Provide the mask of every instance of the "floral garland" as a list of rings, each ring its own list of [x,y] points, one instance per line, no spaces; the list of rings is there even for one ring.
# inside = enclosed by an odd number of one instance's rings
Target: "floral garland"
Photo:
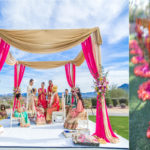
[[[96,93],[97,91],[98,102],[100,110],[99,108],[100,111],[101,107],[101,102],[102,98],[105,94],[108,88],[108,83],[106,79],[107,73],[102,77],[96,78],[98,79],[94,82],[95,88]]]

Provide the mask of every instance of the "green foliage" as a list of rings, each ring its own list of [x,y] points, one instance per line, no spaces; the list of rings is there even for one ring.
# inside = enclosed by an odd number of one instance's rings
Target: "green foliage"
[[[87,109],[91,107],[91,99],[90,98],[88,99],[84,99],[84,107]]]
[[[113,106],[115,107],[119,104],[119,100],[116,98],[112,98]]]
[[[111,97],[106,97],[105,101],[106,99],[106,105],[109,106],[111,104],[113,104]]]
[[[117,87],[117,85],[112,85],[110,88],[109,93],[110,91],[111,98],[120,98],[125,97],[123,98],[128,98],[128,93],[124,90]]]
[[[97,103],[97,98],[92,98],[91,101],[92,107],[96,107]]]
[[[111,92],[107,91],[105,97],[107,107],[108,106],[111,104],[113,104],[110,93]]]
[[[124,103],[124,104],[128,105],[128,99],[126,98],[120,98],[119,101],[120,104]]]

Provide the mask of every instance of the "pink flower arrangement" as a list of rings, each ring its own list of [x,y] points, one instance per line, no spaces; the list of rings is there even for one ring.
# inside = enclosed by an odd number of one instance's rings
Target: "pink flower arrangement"
[[[142,52],[141,48],[136,48],[138,49],[131,49],[130,52],[131,55],[138,55],[143,56],[143,52]]]
[[[133,56],[131,60],[131,61],[133,64],[146,63],[146,61],[143,56]]]
[[[147,78],[150,77],[150,71],[148,63],[143,64],[145,65],[140,65],[135,67],[134,69],[134,73],[137,77],[138,76]]]
[[[98,95],[104,96],[106,92],[106,91],[108,88],[108,82],[106,81],[106,77],[104,76],[105,77],[100,77],[94,82],[95,86],[95,89]]]
[[[150,100],[150,80],[149,80],[145,82],[139,86],[139,90],[137,91],[139,99],[142,99],[143,101]]]

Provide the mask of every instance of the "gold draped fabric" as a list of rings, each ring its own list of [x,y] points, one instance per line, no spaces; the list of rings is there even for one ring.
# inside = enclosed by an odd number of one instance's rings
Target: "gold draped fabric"
[[[0,36],[4,41],[13,46],[21,50],[31,53],[54,53],[64,51],[69,49],[79,44],[89,37],[94,31],[96,35],[96,41],[98,45],[102,44],[102,40],[100,34],[99,28],[97,27],[93,28],[85,29],[63,29],[43,30],[10,30],[0,29]]]
[[[80,66],[84,61],[85,59],[83,53],[82,49],[75,59],[71,60],[61,61],[35,61],[37,62],[33,61],[35,62],[31,61],[18,61],[14,58],[10,52],[9,52],[7,57],[6,62],[8,65],[13,65],[17,63],[19,64],[23,64],[25,66],[30,67],[36,69],[46,69],[55,68],[63,66],[68,63],[70,62],[71,63],[75,64],[76,66]]]
[[[12,55],[9,51],[5,62],[9,65],[14,65],[18,62],[17,61]]]

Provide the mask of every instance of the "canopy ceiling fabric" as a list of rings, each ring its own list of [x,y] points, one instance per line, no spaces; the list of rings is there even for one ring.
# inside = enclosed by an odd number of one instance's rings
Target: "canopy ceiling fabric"
[[[98,45],[102,45],[102,41],[99,29],[98,27],[94,27],[96,28],[92,28],[84,29],[86,28],[80,29],[63,29],[43,30],[10,30],[0,29],[0,37],[6,42],[12,46],[16,47],[18,49],[31,53],[54,53],[64,51],[69,49],[79,44],[85,40],[93,33],[97,34],[96,35],[96,41]]]
[[[71,60],[61,61],[35,61],[37,62],[29,61],[18,61],[14,58],[10,52],[9,53],[7,56],[6,62],[8,65],[12,65],[17,64],[15,63],[21,64],[25,66],[30,67],[36,69],[46,69],[55,68],[63,66],[68,63],[70,62],[71,63],[75,64],[76,66],[80,66],[84,61],[85,59],[83,53],[82,49],[75,59]]]
[[[14,65],[18,62],[17,61],[12,55],[9,51],[5,62],[9,65]]]

